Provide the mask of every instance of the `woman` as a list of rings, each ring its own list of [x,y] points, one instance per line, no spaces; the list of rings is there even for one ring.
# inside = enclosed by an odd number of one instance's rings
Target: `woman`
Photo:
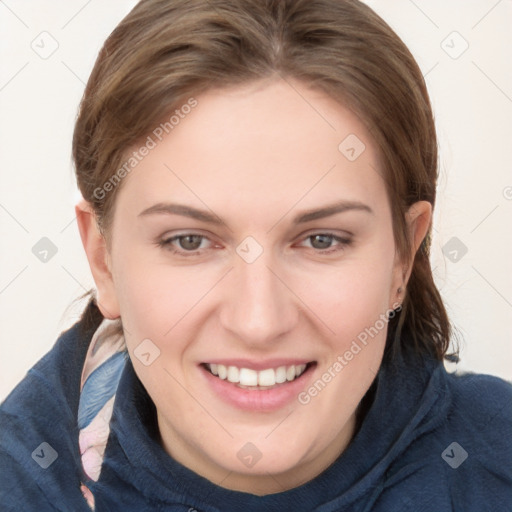
[[[52,510],[292,511],[507,510],[512,497],[510,429],[511,384],[487,375],[449,375],[443,370],[452,331],[430,268],[429,251],[437,172],[437,148],[433,117],[423,77],[411,54],[392,30],[364,3],[340,0],[142,0],[107,39],[87,85],[76,124],[73,145],[78,184],[83,197],[76,207],[79,230],[96,286],[80,321],[63,335],[2,405],[3,509]]]

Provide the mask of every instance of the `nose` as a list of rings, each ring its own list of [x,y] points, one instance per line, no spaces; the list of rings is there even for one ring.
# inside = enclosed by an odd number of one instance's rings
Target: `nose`
[[[248,263],[239,257],[225,284],[228,289],[225,295],[220,315],[221,323],[224,329],[230,332],[232,337],[239,342],[251,347],[265,349],[274,344],[281,338],[295,327],[299,318],[298,300],[292,289],[291,283],[287,283],[287,277],[285,271],[279,271],[273,260],[264,253],[255,262]]]

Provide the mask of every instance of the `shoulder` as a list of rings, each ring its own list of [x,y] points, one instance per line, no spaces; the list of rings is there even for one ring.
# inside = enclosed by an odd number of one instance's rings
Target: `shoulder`
[[[80,327],[81,324],[77,323],[69,329],[61,333],[51,350],[47,353],[29,370],[24,378],[7,397],[0,407],[0,418],[4,421],[15,420],[19,421],[23,418],[33,425],[44,424],[43,420],[49,417],[49,406],[54,407],[53,412],[71,413],[78,405],[78,391],[82,366],[89,340]]]
[[[446,374],[446,379],[449,391],[449,404],[447,408],[445,421],[440,431],[445,436],[451,436],[452,442],[464,447],[469,462],[470,456],[476,463],[474,468],[478,467],[481,472],[496,476],[500,475],[510,483],[512,489],[512,426],[512,383],[495,376],[465,372],[461,373]],[[448,461],[452,451],[447,448],[447,453],[443,453],[443,457]]]
[[[485,431],[487,437],[498,437],[503,434],[512,432],[512,383],[491,375],[464,372],[460,373],[447,374],[446,380],[451,392],[451,402],[448,419],[453,426],[474,431]]]
[[[80,493],[81,470],[76,419],[79,397],[80,375],[90,336],[78,323],[61,334],[52,349],[30,369],[25,377],[8,396],[0,406],[0,470],[2,474],[0,481],[0,503],[2,510],[12,510],[25,507],[37,506],[39,510],[59,510],[66,496],[72,501],[77,500],[75,510],[81,510],[85,502]],[[68,488],[78,489],[72,498]]]
[[[438,396],[429,414],[425,416],[424,421],[415,427],[408,443],[404,445],[403,450],[390,466],[386,475],[386,493],[381,497],[385,504],[399,500],[406,505],[414,506],[415,510],[447,510],[459,512],[478,512],[482,510],[505,511],[512,501],[512,384],[495,376],[471,373],[447,373],[441,363],[436,369],[431,389]]]
[[[437,435],[443,442],[441,455],[444,478],[450,488],[450,492],[453,501],[460,505],[455,510],[497,510],[508,510],[512,499],[512,384],[502,379],[489,375],[470,373],[447,374],[447,383],[451,389],[451,401],[447,413],[446,424]]]

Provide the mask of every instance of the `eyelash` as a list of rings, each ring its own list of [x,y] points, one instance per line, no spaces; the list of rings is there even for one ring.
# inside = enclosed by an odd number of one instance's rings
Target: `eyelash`
[[[206,236],[196,233],[191,232],[178,235],[165,239],[163,239],[157,242],[158,246],[175,254],[186,257],[200,255],[203,250],[190,251],[173,249],[171,244],[175,241],[190,236],[196,236],[201,237],[201,241],[205,239],[208,240]],[[339,248],[331,249],[332,248],[324,249],[313,249],[316,253],[324,255],[336,253],[341,251],[346,247],[352,245],[352,239],[338,236],[333,233],[327,232],[319,232],[317,233],[311,234],[303,239],[306,240],[318,236],[325,236],[331,238],[340,244]]]

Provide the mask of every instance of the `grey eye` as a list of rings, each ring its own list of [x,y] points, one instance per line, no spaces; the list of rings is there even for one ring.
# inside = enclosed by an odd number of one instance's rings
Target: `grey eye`
[[[320,234],[315,234],[317,235],[312,235],[308,237],[311,241],[311,245],[316,249],[320,250],[329,248],[331,246],[334,237],[332,235]],[[318,241],[319,243],[317,244],[314,242]]]
[[[200,247],[202,240],[204,237],[200,235],[186,235],[177,237],[180,247],[186,250],[192,250],[190,251],[196,250]]]

